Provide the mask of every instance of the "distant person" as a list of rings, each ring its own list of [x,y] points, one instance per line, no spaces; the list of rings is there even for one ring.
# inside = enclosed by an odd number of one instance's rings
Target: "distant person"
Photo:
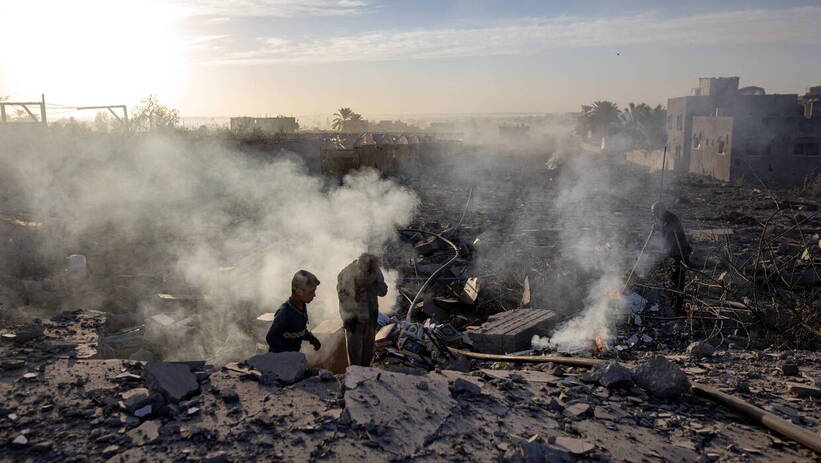
[[[291,285],[292,292],[290,297],[277,311],[266,337],[270,352],[299,351],[303,341],[307,341],[318,351],[321,347],[321,343],[307,328],[308,323],[307,304],[314,299],[317,287],[320,283],[316,276],[306,270],[300,270],[294,275]]]
[[[672,258],[671,279],[673,291],[671,304],[675,313],[683,314],[684,291],[686,279],[686,270],[692,250],[680,221],[676,215],[669,211],[660,203],[656,202],[651,206],[651,211],[655,219],[654,230],[660,230],[665,251],[665,258]]]
[[[363,253],[360,257],[343,269],[338,276],[337,290],[339,299],[339,308],[346,334],[348,358],[351,365],[370,366],[374,355],[374,341],[378,317],[378,298],[386,295],[387,289],[382,272],[379,267],[379,259],[371,254]]]

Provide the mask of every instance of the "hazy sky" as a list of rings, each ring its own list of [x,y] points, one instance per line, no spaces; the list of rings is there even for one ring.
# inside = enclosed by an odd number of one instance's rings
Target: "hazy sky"
[[[768,92],[797,93],[818,82],[821,71],[821,1],[710,1],[579,0],[573,1],[401,0],[1,0],[4,36],[0,49],[0,96],[35,100],[44,92],[48,101],[69,105],[133,103],[153,92],[164,102],[179,108],[184,116],[210,116],[331,113],[343,104],[365,114],[479,113],[576,111],[581,104],[597,99],[665,103],[668,97],[688,94],[699,76],[741,76],[742,85],[762,85]]]

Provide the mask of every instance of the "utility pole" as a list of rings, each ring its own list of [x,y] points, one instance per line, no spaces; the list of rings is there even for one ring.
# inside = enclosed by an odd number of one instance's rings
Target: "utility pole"
[[[41,101],[40,105],[41,113],[41,121],[44,127],[46,128],[48,127],[46,111],[45,100],[44,94],[41,94]]]

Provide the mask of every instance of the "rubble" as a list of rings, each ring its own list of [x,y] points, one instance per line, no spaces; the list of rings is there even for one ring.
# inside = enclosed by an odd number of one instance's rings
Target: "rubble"
[[[629,388],[633,383],[633,373],[627,368],[612,360],[611,362],[603,363],[595,367],[583,377],[588,381],[597,383],[607,388]]]
[[[662,398],[670,398],[675,397],[688,391],[690,386],[689,380],[686,375],[677,365],[663,357],[655,357],[649,361],[641,364],[634,371],[633,378],[636,383],[650,394]]]
[[[715,352],[715,348],[711,344],[701,341],[697,341],[699,342],[694,342],[689,345],[686,350],[687,354],[694,358],[700,358],[711,357]]]
[[[410,375],[351,365],[345,372],[345,413],[352,423],[368,431],[374,444],[393,454],[410,455],[416,452],[439,428],[450,414],[450,409],[456,404],[449,394],[447,381],[430,378],[426,379],[427,389],[423,390],[415,386],[419,380]]]
[[[199,391],[199,385],[189,365],[182,363],[150,362],[143,367],[143,375],[147,384],[150,389],[163,395],[169,402],[176,403],[193,395]]]
[[[557,323],[558,318],[554,312],[548,310],[532,309],[516,309],[491,316],[488,321],[476,330],[470,331],[469,335],[475,348],[481,352],[501,354],[520,351],[529,349],[531,340],[534,335],[542,334],[550,331]]]
[[[270,385],[277,383],[288,385],[296,382],[304,377],[307,366],[307,362],[305,354],[298,352],[282,352],[280,353],[270,353],[260,354],[249,358],[246,362],[249,366],[261,372],[262,376],[260,380],[263,384]]]

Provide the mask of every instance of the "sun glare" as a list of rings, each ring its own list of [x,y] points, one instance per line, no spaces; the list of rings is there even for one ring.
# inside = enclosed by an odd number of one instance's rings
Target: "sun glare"
[[[0,79],[0,93],[22,98],[33,98],[44,92],[49,99],[58,98],[68,104],[132,103],[149,93],[172,94],[183,79],[184,67],[180,65],[182,50],[179,27],[181,15],[179,10],[156,1],[83,0],[74,2],[59,0],[6,0],[0,3],[0,16],[3,20],[4,41],[0,48],[0,64],[3,68]]]

